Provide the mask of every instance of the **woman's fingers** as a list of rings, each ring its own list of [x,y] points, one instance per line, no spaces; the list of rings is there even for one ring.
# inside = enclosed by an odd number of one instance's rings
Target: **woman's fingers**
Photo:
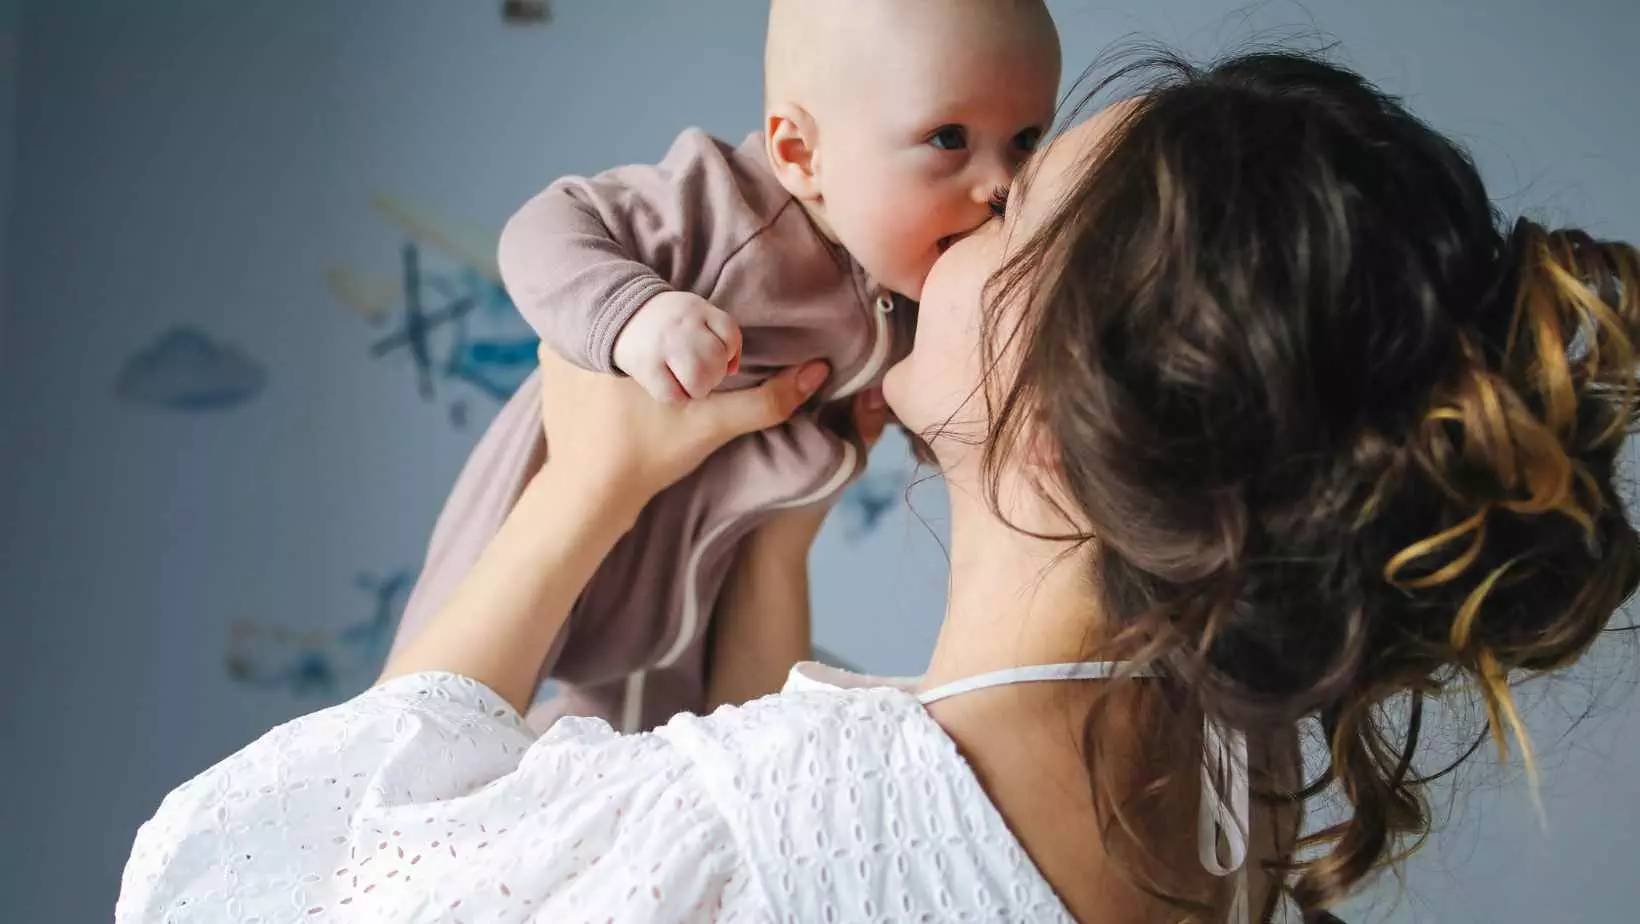
[[[556,455],[567,466],[601,473],[602,477],[626,480],[634,491],[659,491],[699,465],[707,456],[737,436],[782,424],[827,381],[829,368],[825,362],[813,362],[787,370],[754,388],[713,394],[679,403],[657,402],[638,382],[581,369],[543,348],[541,355],[542,424],[549,441],[561,447]]]
[[[738,436],[775,426],[786,421],[824,384],[830,373],[828,363],[812,362],[801,366],[788,369],[754,388],[715,394],[702,401],[692,403],[690,407],[711,418],[710,425],[720,444]]]
[[[630,373],[629,377],[640,384],[655,399],[665,404],[681,403],[688,400],[690,396],[681,381],[668,366],[661,364],[656,366],[643,368]]]

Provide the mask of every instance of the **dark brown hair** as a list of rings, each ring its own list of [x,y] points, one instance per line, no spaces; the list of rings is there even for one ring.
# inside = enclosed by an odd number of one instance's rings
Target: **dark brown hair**
[[[1640,334],[1640,255],[1632,247],[1498,216],[1468,155],[1359,76],[1306,55],[1261,52],[1199,68],[1166,55],[1125,66],[1094,93],[1141,76],[1147,84],[1054,212],[997,277],[990,303],[1023,306],[1005,325],[994,307],[987,322],[988,368],[1006,353],[1013,374],[987,391],[994,409],[986,459],[992,485],[1027,430],[1049,437],[1065,502],[1094,545],[1095,578],[1109,631],[1098,654],[1119,654],[1162,673],[1151,707],[1209,717],[1257,736],[1293,736],[1300,721],[1318,718],[1331,760],[1321,778],[1287,798],[1300,803],[1334,786],[1348,808],[1343,821],[1279,850],[1283,887],[1305,918],[1316,918],[1428,833],[1429,812],[1414,762],[1426,697],[1477,690],[1500,751],[1512,741],[1532,758],[1509,688],[1512,680],[1570,665],[1595,640],[1638,582],[1640,551],[1614,485],[1620,446],[1636,420],[1636,341]],[[1098,761],[1098,708],[1084,737],[1108,851],[1123,860],[1136,885],[1205,920],[1219,901],[1190,892],[1156,863],[1139,820],[1158,785],[1117,785],[1119,771]]]

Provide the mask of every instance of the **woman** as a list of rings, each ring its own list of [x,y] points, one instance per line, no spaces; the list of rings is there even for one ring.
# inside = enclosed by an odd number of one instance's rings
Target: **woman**
[[[539,664],[580,584],[646,498],[734,434],[781,419],[815,383],[794,371],[761,390],[665,409],[629,385],[547,363],[545,429],[558,447],[447,611],[359,699],[284,726],[175,792],[140,834],[125,878],[118,920],[973,921],[1246,921],[1287,899],[1315,919],[1429,828],[1414,760],[1423,698],[1473,684],[1496,738],[1525,744],[1508,683],[1575,662],[1637,583],[1636,538],[1612,487],[1617,452],[1635,411],[1640,258],[1632,248],[1521,222],[1506,238],[1467,157],[1354,75],[1298,57],[1260,54],[1199,71],[1172,64],[1145,95],[1108,108],[1052,144],[991,223],[950,248],[927,283],[915,351],[885,386],[892,410],[925,437],[951,488],[952,570],[949,609],[926,678],[906,686],[801,666],[780,695],[626,738],[591,720],[563,720],[537,742],[518,721]],[[1330,783],[1345,799],[1344,820],[1300,844],[1298,808]],[[1295,727],[1316,716],[1332,759],[1313,786],[1300,778]],[[760,547],[797,569],[802,542],[764,538]]]

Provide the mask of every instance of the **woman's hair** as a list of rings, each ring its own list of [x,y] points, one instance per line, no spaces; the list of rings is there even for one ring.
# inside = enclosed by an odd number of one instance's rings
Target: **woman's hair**
[[[1283,849],[1277,873],[1305,918],[1319,914],[1419,842],[1431,823],[1415,758],[1426,697],[1478,689],[1492,738],[1531,754],[1509,683],[1571,664],[1593,643],[1638,582],[1640,549],[1614,484],[1621,445],[1637,416],[1636,342],[1640,335],[1640,253],[1630,246],[1498,216],[1468,155],[1359,76],[1304,55],[1260,52],[1199,69],[1166,55],[1127,66],[1111,79],[1148,78],[1056,210],[993,281],[987,325],[988,367],[1014,370],[988,391],[994,419],[986,457],[991,486],[1023,436],[1045,434],[1057,463],[1053,495],[1090,533],[1099,599],[1110,629],[1102,648],[1159,670],[1158,702],[1259,735],[1290,737],[1300,720],[1318,718],[1331,760],[1323,776],[1287,799],[1301,803],[1334,786],[1346,802],[1344,820]],[[1140,821],[1163,780],[1133,786],[1097,760],[1097,708],[1086,732],[1093,788],[1108,846],[1140,887],[1202,917],[1214,904],[1157,863]]]

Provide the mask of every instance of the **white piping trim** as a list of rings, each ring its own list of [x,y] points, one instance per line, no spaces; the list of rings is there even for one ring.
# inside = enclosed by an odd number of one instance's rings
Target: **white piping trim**
[[[737,519],[731,518],[721,522],[692,548],[685,576],[683,611],[678,633],[667,653],[657,662],[657,668],[669,668],[678,660],[693,641],[699,626],[701,604],[698,591],[699,571],[706,551]],[[842,442],[843,458],[837,470],[820,488],[810,494],[767,508],[773,510],[790,509],[809,505],[830,496],[845,486],[854,473],[858,451],[852,443]]]
[[[872,349],[865,364],[847,383],[836,390],[831,396],[832,400],[847,398],[863,389],[880,373],[888,358],[890,350],[889,324],[887,316],[894,308],[891,296],[884,295],[879,298],[873,312],[875,320],[875,338]]]
[[[631,734],[637,732],[641,726],[643,707],[646,672],[641,670],[628,675],[622,708],[621,730],[625,733]]]

